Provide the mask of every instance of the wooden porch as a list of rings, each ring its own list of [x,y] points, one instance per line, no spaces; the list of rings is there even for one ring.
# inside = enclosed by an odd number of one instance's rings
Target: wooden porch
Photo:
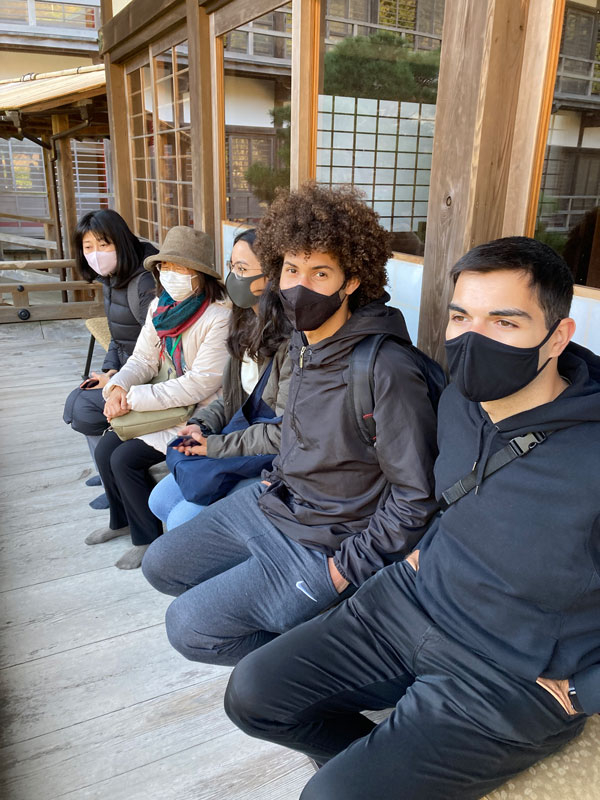
[[[170,600],[149,588],[140,571],[118,571],[112,564],[129,545],[119,539],[91,548],[83,543],[86,533],[106,521],[108,511],[93,511],[87,504],[99,491],[83,484],[92,471],[85,440],[61,422],[64,398],[80,379],[90,336],[81,320],[0,324],[0,356],[4,376],[0,389],[0,449],[0,590],[3,613],[0,620],[1,770],[0,798],[11,800],[294,800],[313,772],[304,756],[246,737],[224,715],[222,698],[230,669],[190,663],[172,650],[166,639],[162,617]],[[521,800],[534,796],[550,800],[600,800],[600,717],[594,716],[581,739],[490,795],[488,800]]]
[[[0,325],[0,354],[4,375],[0,390],[0,438],[2,454],[0,500],[0,587],[3,610],[0,626],[0,690],[3,695],[0,796],[6,800],[52,800],[56,798],[110,800],[224,800],[282,800],[297,797],[313,771],[303,756],[252,740],[234,728],[223,712],[222,698],[230,669],[190,663],[170,648],[164,632],[163,615],[170,600],[150,588],[139,571],[121,572],[112,565],[128,544],[120,539],[92,548],[83,543],[86,533],[106,521],[108,511],[93,511],[87,504],[99,491],[83,484],[92,471],[85,440],[61,422],[64,397],[79,382],[90,336],[81,320]]]

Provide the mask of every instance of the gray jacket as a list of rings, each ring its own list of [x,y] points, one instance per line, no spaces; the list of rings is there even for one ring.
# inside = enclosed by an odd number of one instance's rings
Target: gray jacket
[[[224,435],[220,433],[248,397],[241,385],[241,363],[236,359],[230,358],[223,374],[223,396],[200,410],[190,422],[200,425],[209,433],[207,440],[207,456],[214,458],[278,453],[281,439],[281,424],[261,423],[252,425],[245,429]],[[273,358],[273,366],[262,396],[263,401],[275,411],[276,416],[281,416],[286,406],[291,372],[291,364],[288,354],[289,342],[285,341],[280,346]],[[261,363],[260,375],[262,375],[269,362]]]
[[[290,350],[293,369],[288,403],[282,425],[280,456],[276,458],[270,476],[271,486],[258,498],[261,509],[282,533],[333,558],[338,570],[356,586],[386,564],[399,559],[412,550],[423,534],[437,507],[433,494],[433,466],[437,451],[435,414],[428,398],[425,380],[407,351],[397,342],[385,340],[378,353],[374,369],[374,416],[377,427],[377,447],[369,447],[359,440],[347,396],[347,375],[350,355],[355,345],[368,334],[387,333],[411,341],[401,312],[386,305],[387,295],[355,312],[344,326],[331,337],[311,346],[300,332],[293,333]]]

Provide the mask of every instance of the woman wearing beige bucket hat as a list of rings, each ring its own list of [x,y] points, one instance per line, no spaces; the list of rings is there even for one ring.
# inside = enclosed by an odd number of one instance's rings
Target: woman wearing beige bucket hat
[[[118,373],[111,378],[102,392],[106,402],[104,413],[109,421],[133,411],[157,411],[183,406],[203,406],[214,400],[221,387],[223,370],[228,357],[226,345],[231,312],[224,300],[226,293],[214,264],[214,244],[206,233],[179,225],[168,232],[159,252],[146,258],[144,266],[153,273],[157,282],[157,299],[153,301],[132,355]],[[109,503],[110,515],[109,526],[90,533],[85,541],[92,546],[130,533],[133,545],[115,564],[121,569],[139,568],[145,550],[162,532],[162,525],[148,508],[148,499],[153,484],[147,470],[164,459],[168,442],[177,435],[182,424],[123,441],[111,430],[105,433],[96,449],[96,460]],[[172,361],[173,377],[158,383],[152,383],[165,359]]]

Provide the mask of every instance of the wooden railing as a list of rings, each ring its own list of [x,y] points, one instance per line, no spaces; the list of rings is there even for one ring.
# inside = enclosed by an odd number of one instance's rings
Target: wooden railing
[[[97,282],[89,283],[74,276],[75,261],[70,259],[50,260],[0,262],[0,278],[3,271],[27,270],[25,271],[48,270],[59,272],[59,280],[44,280],[29,282],[0,283],[0,292],[3,296],[10,295],[13,304],[8,304],[3,298],[0,307],[0,323],[11,322],[83,318],[104,316],[104,307],[102,297],[102,285]],[[60,291],[62,302],[31,304],[30,293],[48,293]]]

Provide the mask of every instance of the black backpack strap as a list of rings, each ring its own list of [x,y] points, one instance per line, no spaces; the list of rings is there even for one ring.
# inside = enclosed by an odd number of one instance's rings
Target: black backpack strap
[[[428,395],[434,411],[437,412],[439,398],[446,385],[446,376],[440,365],[414,346],[392,335],[383,333],[366,336],[356,345],[350,357],[347,395],[350,407],[349,412],[355,420],[355,427],[361,440],[369,446],[376,446],[376,428],[373,416],[374,404],[374,365],[377,354],[385,338],[395,341],[404,351],[408,352],[423,376],[427,386]]]
[[[355,426],[361,441],[370,446],[374,446],[376,438],[375,423],[373,418],[374,396],[374,364],[377,353],[384,339],[388,337],[384,334],[367,335],[354,348],[351,355],[349,365],[347,397],[350,403],[350,413],[355,421]]]
[[[490,457],[483,474],[483,480],[517,458],[524,456],[539,444],[543,443],[552,432],[543,433],[534,431],[511,439],[509,443]],[[441,494],[440,507],[444,512],[451,505],[469,493],[476,485],[476,469],[455,483]]]

